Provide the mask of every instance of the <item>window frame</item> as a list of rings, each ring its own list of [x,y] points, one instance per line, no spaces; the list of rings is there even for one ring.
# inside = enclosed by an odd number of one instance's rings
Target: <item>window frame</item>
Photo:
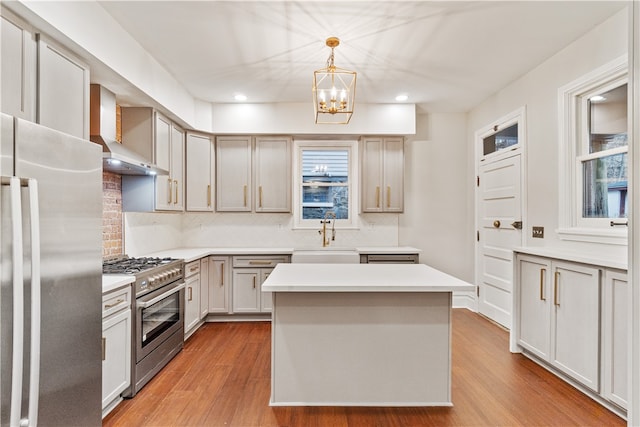
[[[358,184],[358,147],[357,140],[294,140],[294,179],[293,212],[294,220],[293,225],[294,229],[318,229],[321,225],[318,219],[302,219],[302,214],[303,210],[302,203],[303,198],[302,194],[303,182],[301,174],[302,172],[302,154],[305,149],[320,150],[347,150],[349,158],[348,167],[348,184],[347,182],[349,204],[348,213],[348,219],[341,219],[335,220],[335,229],[358,229],[357,216],[358,208],[357,204],[359,199],[357,194]]]
[[[583,174],[583,161],[602,156],[588,153],[589,136],[588,97],[628,83],[628,66],[627,55],[623,55],[574,81],[558,89],[559,139],[560,143],[559,164],[560,171],[559,176],[559,225],[558,234],[561,240],[627,245],[627,227],[610,227],[611,218],[583,218],[584,179]],[[608,155],[629,151],[624,149],[617,148],[604,152]]]

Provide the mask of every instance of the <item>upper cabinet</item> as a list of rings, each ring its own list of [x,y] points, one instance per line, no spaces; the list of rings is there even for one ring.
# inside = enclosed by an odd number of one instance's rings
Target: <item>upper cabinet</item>
[[[212,201],[213,199],[213,189],[215,165],[214,160],[214,144],[211,136],[188,132],[186,138],[186,211],[195,211],[212,212],[214,209]]]
[[[216,144],[216,210],[222,212],[226,211],[285,212],[291,212],[291,137],[257,137],[254,145],[250,136],[238,136],[228,137],[217,137]]]
[[[0,75],[1,79],[0,96],[2,112],[16,117],[35,122],[35,102],[37,50],[34,34],[26,24],[3,8],[0,26],[1,49]]]
[[[291,212],[291,183],[292,179],[291,160],[291,137],[257,137],[255,143],[255,188],[257,193],[255,197],[255,212]]]
[[[361,166],[361,212],[403,212],[404,208],[404,142],[402,138],[395,137],[391,138],[367,137],[361,140],[362,161]]]
[[[37,33],[29,26],[6,9],[2,9],[0,28],[1,36],[1,104],[2,112],[34,122],[85,139],[89,139],[89,69],[87,65],[52,41]]]
[[[138,211],[161,210],[184,211],[185,141],[185,131],[161,114],[148,107],[130,107],[121,109],[122,137],[122,144],[158,167],[169,172],[165,175],[158,175],[154,177],[142,176],[123,176],[123,210],[130,211]]]
[[[88,66],[45,39],[39,35],[38,40],[38,76],[37,119],[39,124],[85,139],[89,139],[89,115],[90,87],[89,70]]]

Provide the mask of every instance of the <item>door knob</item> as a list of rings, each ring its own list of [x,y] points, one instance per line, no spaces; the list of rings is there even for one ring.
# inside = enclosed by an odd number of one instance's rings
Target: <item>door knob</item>
[[[502,223],[498,220],[494,220],[493,225],[495,228],[499,228],[501,224]]]

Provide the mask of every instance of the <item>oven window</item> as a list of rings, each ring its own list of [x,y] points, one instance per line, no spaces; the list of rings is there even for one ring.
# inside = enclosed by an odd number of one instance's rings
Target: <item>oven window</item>
[[[179,322],[180,311],[179,297],[180,293],[177,292],[172,295],[146,308],[142,309],[141,315],[142,329],[142,347],[144,347],[165,331],[174,325]]]

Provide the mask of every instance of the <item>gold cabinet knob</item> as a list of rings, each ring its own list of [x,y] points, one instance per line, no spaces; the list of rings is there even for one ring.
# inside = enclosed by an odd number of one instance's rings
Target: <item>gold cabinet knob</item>
[[[494,220],[493,225],[495,228],[499,228],[501,224],[499,220]]]

